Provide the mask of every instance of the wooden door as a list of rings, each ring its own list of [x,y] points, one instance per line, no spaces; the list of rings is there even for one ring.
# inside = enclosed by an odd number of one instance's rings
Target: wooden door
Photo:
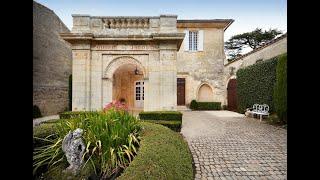
[[[177,105],[185,105],[185,78],[177,78]]]
[[[237,80],[235,79],[231,79],[228,84],[227,91],[228,106],[228,110],[233,111],[237,111]]]

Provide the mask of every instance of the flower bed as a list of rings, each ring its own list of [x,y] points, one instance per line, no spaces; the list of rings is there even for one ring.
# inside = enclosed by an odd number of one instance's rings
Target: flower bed
[[[139,146],[139,134],[141,127],[138,120],[125,111],[113,108],[109,108],[106,112],[82,113],[75,116],[71,116],[69,120],[60,120],[55,123],[45,123],[34,129],[34,153],[33,158],[34,162],[33,167],[34,173],[34,177],[39,176],[44,172],[46,179],[50,179],[50,177],[59,175],[64,176],[65,174],[60,172],[60,174],[56,171],[57,169],[66,168],[67,162],[61,147],[63,138],[71,131],[80,128],[84,130],[84,133],[82,137],[86,146],[83,170],[87,170],[92,173],[87,175],[94,174],[101,178],[110,178],[118,175],[122,170],[128,166],[136,154]],[[78,179],[83,176],[83,172],[77,176],[72,178]]]

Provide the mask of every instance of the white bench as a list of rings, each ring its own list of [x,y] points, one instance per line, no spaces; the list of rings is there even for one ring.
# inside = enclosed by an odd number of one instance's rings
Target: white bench
[[[250,110],[247,112],[254,114],[260,115],[260,121],[262,121],[262,117],[263,115],[267,115],[269,118],[269,106],[266,104],[261,105],[257,104],[255,104],[253,105],[253,109],[251,112]]]

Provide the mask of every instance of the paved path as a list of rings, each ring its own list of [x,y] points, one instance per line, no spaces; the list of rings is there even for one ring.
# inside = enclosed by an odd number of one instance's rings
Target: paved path
[[[52,116],[47,116],[35,119],[33,119],[33,127],[37,126],[43,122],[46,121],[54,119],[59,119],[59,115],[50,115]]]
[[[194,160],[196,171],[195,179],[283,179],[287,179],[287,130],[266,124],[257,119],[247,118],[240,114],[228,111],[192,111],[190,112],[183,112],[183,119],[181,132],[185,137],[188,142]]]

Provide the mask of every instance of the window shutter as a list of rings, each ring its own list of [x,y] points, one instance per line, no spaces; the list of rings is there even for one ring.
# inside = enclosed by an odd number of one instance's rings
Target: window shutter
[[[185,35],[184,40],[184,51],[189,51],[189,31],[188,30],[184,30]]]
[[[199,36],[198,39],[198,51],[203,51],[204,41],[203,42],[204,38],[204,35],[203,30],[199,30],[198,33],[199,33],[198,36]]]

